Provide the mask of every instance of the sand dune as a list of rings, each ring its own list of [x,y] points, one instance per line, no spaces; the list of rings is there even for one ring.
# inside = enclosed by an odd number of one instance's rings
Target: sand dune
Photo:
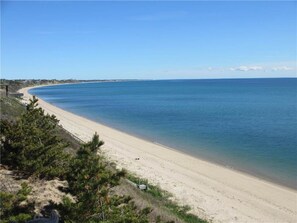
[[[95,131],[96,131],[105,142],[103,149],[109,158],[117,163],[118,167],[123,167],[152,182],[160,186],[173,194],[179,203],[192,206],[192,212],[204,218],[210,219],[214,222],[297,222],[297,191],[274,184],[240,172],[236,171],[208,162],[190,156],[177,151],[133,136],[87,119],[63,110],[41,100],[39,100],[39,105],[47,112],[55,115],[60,120],[60,124],[67,130],[79,138],[84,141],[90,140]],[[31,97],[28,93],[29,88],[25,88],[20,90],[24,95],[25,102]]]

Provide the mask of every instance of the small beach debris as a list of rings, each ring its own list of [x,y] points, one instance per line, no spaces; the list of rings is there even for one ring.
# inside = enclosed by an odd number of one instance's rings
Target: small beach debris
[[[141,190],[147,190],[148,189],[147,185],[143,184],[138,184],[137,187]]]
[[[134,181],[131,181],[127,179],[126,180],[127,182],[137,188],[141,190],[148,190],[149,189],[147,185],[146,184],[142,184],[138,183],[139,184],[132,182]]]

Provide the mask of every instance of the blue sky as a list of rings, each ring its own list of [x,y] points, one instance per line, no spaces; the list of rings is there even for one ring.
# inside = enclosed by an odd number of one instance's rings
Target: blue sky
[[[296,77],[296,2],[152,2],[76,2],[72,1],[38,2],[27,2],[1,1],[1,77],[11,79],[21,78],[92,79],[134,78],[141,79],[202,78],[276,77]]]

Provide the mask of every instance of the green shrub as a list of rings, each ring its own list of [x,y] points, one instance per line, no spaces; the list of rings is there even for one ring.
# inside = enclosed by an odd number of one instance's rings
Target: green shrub
[[[21,115],[21,117],[14,122],[5,120],[1,120],[1,159],[2,163],[10,166],[15,169],[23,171],[29,175],[35,175],[42,178],[51,179],[55,177],[63,177],[68,170],[69,156],[63,151],[67,145],[63,140],[58,137],[55,131],[58,121],[55,116],[45,115],[44,110],[38,108],[37,99],[34,97],[27,106],[26,112]]]
[[[1,223],[6,223],[13,222],[20,223],[25,222],[33,217],[34,204],[32,203],[28,203],[26,200],[28,195],[31,191],[31,189],[26,183],[22,183],[22,188],[16,193],[0,192],[0,220]]]
[[[163,206],[167,208],[170,212],[177,216],[180,219],[187,223],[207,223],[207,221],[202,219],[197,216],[190,213],[189,212],[191,208],[188,206],[181,206],[179,205],[175,202],[168,198],[172,197],[172,194],[168,193],[168,192],[161,189],[160,187],[153,185],[148,184],[147,180],[143,179],[131,174],[128,174],[127,177],[129,180],[135,183],[142,182],[146,182],[146,185],[147,183],[149,189],[142,192],[149,194],[153,197],[161,202],[162,202]]]
[[[144,223],[148,222],[147,215],[150,210],[146,209],[138,211],[136,207],[129,197],[112,195],[110,189],[119,184],[119,179],[125,175],[125,171],[117,171],[109,169],[105,160],[97,154],[103,142],[99,140],[99,136],[95,134],[90,142],[83,145],[77,153],[76,157],[73,157],[70,162],[70,170],[67,179],[69,186],[69,190],[76,198],[76,202],[72,202],[69,198],[64,198],[63,204],[58,206],[65,222],[111,222],[109,223],[126,222]]]

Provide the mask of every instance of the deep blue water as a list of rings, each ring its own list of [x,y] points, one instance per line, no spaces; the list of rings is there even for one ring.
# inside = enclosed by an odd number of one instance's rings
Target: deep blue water
[[[61,108],[130,133],[177,149],[190,154],[240,170],[292,187],[297,189],[297,78],[284,78],[280,79],[232,79],[210,80],[176,80],[91,83],[51,86],[33,89],[31,93]]]

